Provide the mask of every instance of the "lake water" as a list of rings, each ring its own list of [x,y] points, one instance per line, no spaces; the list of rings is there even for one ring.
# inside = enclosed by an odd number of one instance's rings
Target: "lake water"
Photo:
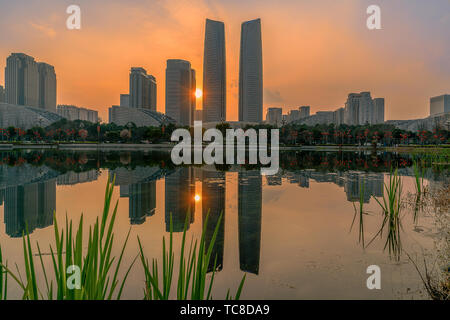
[[[378,153],[282,152],[280,161],[281,169],[276,176],[261,176],[259,169],[251,166],[192,166],[176,167],[171,164],[169,152],[68,152],[34,151],[0,152],[0,243],[8,263],[23,263],[21,236],[27,223],[33,244],[37,240],[44,252],[49,253],[48,245],[53,242],[54,233],[52,217],[55,209],[58,221],[62,222],[66,215],[77,222],[82,213],[86,223],[93,224],[102,211],[105,187],[109,175],[115,175],[114,200],[119,200],[116,224],[115,254],[120,254],[120,248],[130,227],[131,234],[122,271],[128,266],[138,253],[137,235],[141,238],[147,258],[161,257],[162,237],[168,235],[170,217],[172,213],[176,254],[179,247],[187,212],[192,212],[187,238],[199,237],[206,215],[210,212],[210,221],[215,222],[223,211],[223,219],[214,251],[218,264],[213,297],[217,299],[224,298],[228,288],[235,291],[244,273],[248,276],[241,299],[426,299],[419,276],[405,254],[393,258],[385,248],[386,234],[375,238],[383,221],[381,210],[374,197],[382,197],[384,182],[388,181],[391,166],[398,166],[404,185],[403,196],[415,192],[412,158],[409,154]],[[436,248],[436,227],[432,216],[419,214],[415,219],[413,210],[404,207],[402,214],[401,246],[406,252],[421,259],[424,252],[430,260]],[[141,266],[137,263],[133,268],[125,287],[124,298],[139,299],[143,298],[144,279]],[[435,170],[430,168],[425,173],[425,184],[430,188],[438,188],[448,177],[448,169]],[[381,290],[370,290],[366,287],[367,269],[371,264],[381,267]],[[355,207],[359,209],[360,189],[366,213],[361,220],[359,213],[355,214]],[[11,280],[11,297],[20,298],[20,292]],[[208,243],[215,227],[210,223],[206,235]],[[52,258],[45,256],[44,261],[50,271]]]

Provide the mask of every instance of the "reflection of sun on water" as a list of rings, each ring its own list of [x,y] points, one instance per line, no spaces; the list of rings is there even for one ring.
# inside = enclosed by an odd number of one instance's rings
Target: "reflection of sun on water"
[[[196,202],[200,201],[200,195],[196,194],[194,197],[194,199]]]
[[[202,90],[200,89],[196,89],[195,94],[196,98],[201,98],[202,96]]]

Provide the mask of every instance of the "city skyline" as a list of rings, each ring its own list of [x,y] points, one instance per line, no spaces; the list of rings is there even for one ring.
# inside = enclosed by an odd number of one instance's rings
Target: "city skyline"
[[[127,82],[124,76],[132,65],[138,65],[150,70],[159,81],[157,111],[164,111],[164,79],[165,61],[170,58],[182,58],[190,61],[198,75],[202,75],[204,25],[205,17],[225,22],[227,65],[227,120],[238,120],[239,35],[240,23],[259,16],[264,22],[262,26],[264,58],[264,115],[268,107],[283,107],[286,111],[302,105],[311,105],[311,113],[342,107],[348,92],[372,91],[373,95],[386,98],[386,119],[422,118],[428,115],[429,98],[448,92],[450,80],[449,64],[445,62],[450,50],[443,30],[448,30],[449,20],[444,9],[450,5],[443,1],[435,2],[433,6],[427,6],[419,2],[415,5],[409,5],[404,0],[394,4],[382,4],[383,30],[368,31],[365,27],[365,2],[309,4],[286,1],[282,7],[264,2],[255,7],[254,3],[205,3],[199,0],[192,7],[173,1],[164,4],[148,3],[125,7],[120,4],[106,9],[97,4],[81,3],[83,14],[83,30],[70,32],[63,27],[66,17],[63,5],[50,1],[38,2],[29,1],[25,10],[15,3],[3,4],[12,17],[19,10],[30,22],[19,27],[9,17],[0,15],[4,32],[0,33],[0,67],[3,68],[7,56],[12,52],[25,52],[40,61],[45,61],[55,66],[58,74],[58,103],[82,106],[99,111],[102,118],[107,120],[107,108],[118,103],[118,93],[127,91]],[[124,14],[134,19],[121,19],[117,26],[111,23]],[[136,8],[147,6],[152,9],[140,14]],[[405,33],[417,34],[415,39],[404,38]],[[357,50],[349,50],[349,45],[359,42]],[[129,43],[125,37],[143,40]],[[198,76],[197,89],[202,87],[202,79]],[[407,20],[415,20],[414,24],[401,24]],[[152,50],[156,44],[161,48],[157,53]],[[0,84],[4,85],[4,75],[0,74]],[[105,10],[98,20],[100,9]],[[235,10],[238,5],[242,5],[242,10]],[[288,45],[290,50],[279,50]],[[196,105],[202,106],[200,98]],[[96,74],[102,74],[100,81]],[[62,49],[70,46],[73,50]],[[136,20],[141,30],[137,30]]]

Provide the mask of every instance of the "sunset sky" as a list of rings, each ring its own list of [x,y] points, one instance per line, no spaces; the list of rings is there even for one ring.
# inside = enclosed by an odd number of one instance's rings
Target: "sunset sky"
[[[450,92],[450,0],[423,1],[419,0],[327,0],[321,1],[299,0],[272,1],[260,0],[77,0],[0,0],[0,69],[4,69],[7,56],[12,52],[22,52],[55,66],[58,83],[58,104],[72,104],[98,110],[103,120],[107,121],[107,110],[111,105],[119,104],[119,94],[128,92],[128,74],[131,66],[141,66],[156,77],[158,85],[158,111],[165,112],[165,74],[166,60],[176,58],[188,60],[197,71],[197,86],[202,89],[203,46],[205,18],[220,20],[225,23],[227,62],[227,120],[238,120],[238,90],[240,30],[242,22],[260,17],[262,21],[264,88],[264,115],[267,107],[284,107],[284,112],[302,105],[310,105],[312,113],[323,110],[333,110],[344,105],[349,92],[371,91],[373,97],[384,97],[386,101],[386,119],[409,119],[429,116],[429,97]],[[82,30],[66,30],[66,7],[71,4],[80,4],[82,16]],[[366,25],[366,7],[374,3],[381,7],[382,30],[367,30]],[[4,71],[0,75],[0,84],[4,86]],[[201,109],[201,99],[196,106]]]

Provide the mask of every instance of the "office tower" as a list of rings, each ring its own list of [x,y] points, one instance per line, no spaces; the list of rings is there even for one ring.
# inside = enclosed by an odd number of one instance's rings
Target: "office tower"
[[[302,106],[299,108],[300,114],[300,118],[305,118],[310,116],[310,106]]]
[[[45,63],[38,63],[39,79],[39,107],[48,111],[52,112],[56,112],[56,103],[57,83],[55,70],[53,66]]]
[[[374,98],[373,101],[374,107],[373,118],[374,116],[373,123],[374,124],[380,124],[384,123],[385,119],[385,99],[383,98]]]
[[[239,172],[238,177],[238,222],[239,244],[239,251],[240,269],[245,272],[259,274],[260,251],[261,235],[262,201],[262,177],[259,170],[247,171]]]
[[[202,215],[203,225],[208,217],[208,223],[206,227],[205,238],[205,243],[206,247],[209,247],[211,241],[220,216],[223,215],[220,223],[216,240],[212,252],[210,263],[208,267],[208,272],[213,270],[215,260],[217,257],[216,268],[217,271],[221,271],[223,267],[225,224],[225,190],[226,188],[225,173],[220,171],[215,171],[203,170],[202,175]]]
[[[0,86],[0,103],[2,103],[6,102],[5,91],[3,86]]]
[[[140,67],[133,67],[130,72],[129,95],[129,107],[138,108],[150,109],[151,110],[156,111],[156,80],[154,76],[148,75],[145,69]]]
[[[39,76],[38,65],[34,59],[34,58],[22,53],[12,53],[6,60],[5,76],[6,102],[10,104],[31,106],[32,107],[39,107]]]
[[[174,59],[167,60],[166,77],[166,115],[170,117],[180,124],[186,126],[193,124],[193,119],[194,113],[193,111],[195,95],[195,88],[193,85],[193,81],[195,86],[195,71],[192,70],[190,62],[184,60]]]
[[[260,18],[255,20],[249,21],[243,23],[241,29],[240,65],[239,82],[239,121],[262,123],[263,101],[263,79],[262,56],[261,21]]]
[[[355,93],[352,93],[348,95],[347,103],[346,101],[345,106],[345,123],[349,125],[355,125],[359,124],[359,101],[360,95]]]
[[[196,104],[196,98],[197,100],[196,93],[196,71],[193,69],[191,69],[191,111],[190,124],[192,127],[195,120]]]
[[[371,97],[370,92],[362,92],[360,93],[359,106],[359,115],[358,113],[359,119],[358,124],[364,125],[365,124],[373,124],[372,122],[373,118],[372,116],[374,109],[373,101]]]
[[[130,95],[128,94],[121,94],[120,97],[120,107],[130,107]]]
[[[170,232],[170,218],[172,215],[172,220],[173,232],[184,232],[184,227],[188,213],[190,216],[190,223],[194,222],[195,206],[195,182],[193,178],[193,168],[184,167],[178,169],[173,173],[165,177],[165,215],[166,231]]]
[[[337,126],[338,126],[345,123],[345,110],[344,108],[340,108],[336,110],[335,109],[334,114],[333,123]]]
[[[225,36],[224,23],[222,22],[206,19],[204,50],[203,83],[203,122],[215,122],[226,121],[226,65],[225,42]]]
[[[300,119],[300,112],[301,111],[293,109],[295,110],[290,110],[288,114],[288,122],[292,122],[296,121]]]
[[[281,126],[282,124],[282,108],[268,108],[266,115],[266,122],[271,125],[276,126]]]
[[[443,95],[442,95],[430,98],[430,116],[438,115],[450,112],[450,94],[445,94]]]

